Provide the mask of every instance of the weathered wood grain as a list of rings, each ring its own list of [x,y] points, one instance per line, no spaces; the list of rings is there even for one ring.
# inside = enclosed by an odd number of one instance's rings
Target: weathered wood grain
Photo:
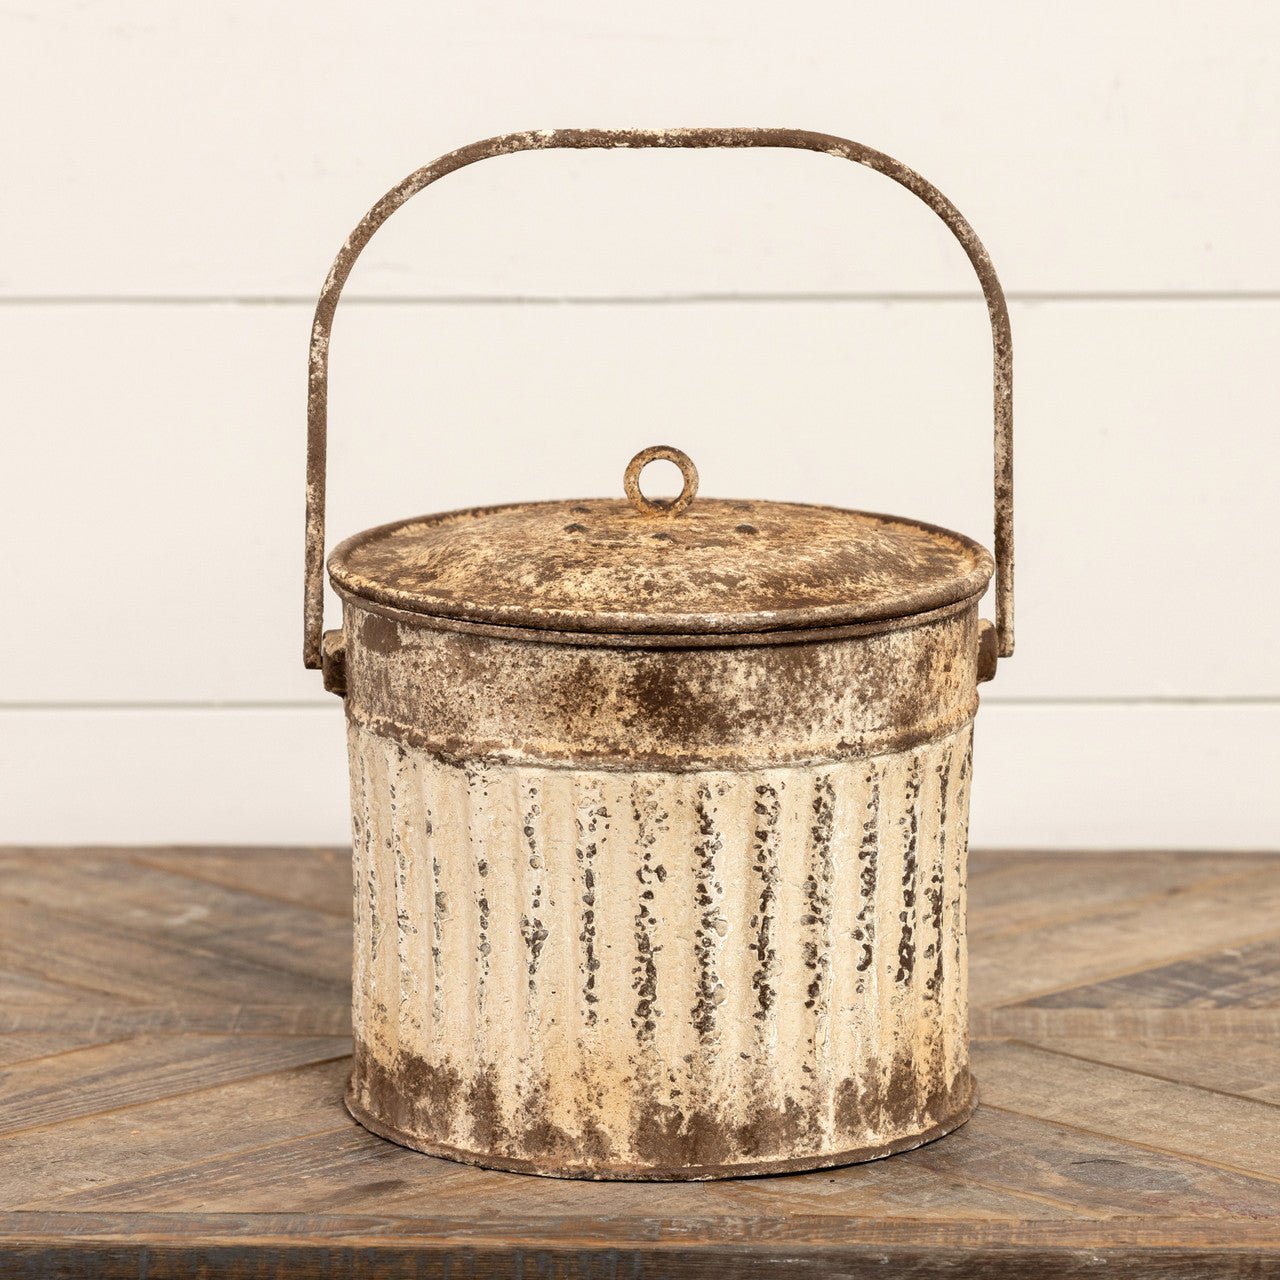
[[[72,1028],[46,1028],[8,1033],[0,1032],[0,1068],[10,1068],[19,1064],[25,1065],[64,1053],[90,1047],[118,1037],[103,1035],[93,1028],[84,1026]]]
[[[1247,870],[1147,898],[1103,908],[1089,915],[1057,923],[986,932],[970,950],[970,995],[976,1005],[1018,1003],[1090,982],[1095,983],[1276,935],[1280,930],[1280,879],[1273,870]]]
[[[123,850],[133,863],[159,868],[186,877],[313,909],[345,920],[350,918],[351,850],[326,847],[299,849],[262,848],[258,849],[179,847],[141,851]],[[269,866],[269,878],[262,873]]]
[[[26,1012],[43,1015],[52,1010],[78,1011],[82,1008],[87,994],[94,992],[101,1007],[123,1008],[127,1002],[109,1000],[92,989],[77,988],[64,977],[58,981],[27,971],[22,971],[8,966],[8,959],[14,951],[10,930],[17,927],[10,913],[5,912],[6,933],[0,936],[0,1018],[17,1017]]]
[[[236,946],[235,940],[187,938],[148,932],[117,918],[94,919],[86,914],[74,919],[66,910],[32,902],[13,902],[5,911],[5,930],[0,946],[0,961],[26,967],[33,975],[132,1003],[213,1001],[221,1004],[326,1001],[345,989],[349,981],[333,956],[322,971],[310,971],[300,962],[293,968],[255,962],[230,953]],[[55,946],[50,941],[65,937],[70,945]]]
[[[1280,936],[1249,942],[1102,981],[1052,993],[1026,1001],[1029,1006],[1043,1008],[1176,1008],[1180,1009],[1273,1008],[1280,1004]]]
[[[432,1159],[379,1140],[351,1122],[341,1102],[350,1045],[346,851],[99,850],[0,852],[0,1276],[42,1276],[465,1276],[927,1276],[1280,1276],[1280,928],[1280,860],[1216,855],[975,855],[969,885],[979,923],[970,942],[980,991],[971,1019],[982,1104],[971,1123],[942,1141],[887,1160],[809,1175],[701,1184],[585,1184],[494,1173]]]
[[[0,1031],[15,1034],[65,1032],[85,1035],[91,1043],[156,1032],[261,1035],[295,1035],[312,1036],[345,1035],[351,1030],[349,987],[323,990],[305,1002],[283,999],[277,1003],[210,1002],[198,1005],[104,1004],[99,992],[86,993],[83,1003],[62,1003],[46,1007],[23,1005],[0,1011]]]
[[[135,1131],[157,1135],[148,1145],[149,1161],[122,1178],[111,1153],[121,1122],[113,1116],[85,1119],[62,1130],[78,1154],[61,1157],[56,1190],[30,1195],[21,1207],[168,1212],[252,1212],[270,1186],[275,1208],[297,1213],[470,1211],[479,1217],[503,1215],[511,1201],[509,1177],[421,1158],[344,1123],[336,1070],[330,1065],[313,1069],[286,1089],[274,1079],[209,1091],[201,1097],[197,1114],[174,1099],[158,1103],[127,1118]],[[950,1142],[935,1144],[903,1160],[876,1162],[802,1180],[791,1178],[652,1187],[644,1199],[647,1212],[700,1218],[729,1214],[833,1214],[841,1217],[918,1218],[924,1212],[937,1221],[1052,1219],[1176,1212],[1180,1217],[1214,1217],[1225,1200],[1256,1219],[1280,1214],[1275,1184],[988,1108]],[[520,1187],[520,1208],[532,1216],[617,1212],[618,1187],[547,1180],[526,1180]],[[273,1126],[243,1124],[245,1103]],[[217,1150],[197,1140],[205,1129],[218,1133]],[[305,1110],[287,1107],[294,1094],[306,1100]]]
[[[1175,1082],[1261,1100],[1280,1101],[1280,1026],[1272,1036],[1248,1036],[1244,1035],[1167,1038],[1135,1036],[1122,1037],[1046,1036],[1034,1041],[1043,1048]]]
[[[239,1214],[196,1213],[191,1215],[53,1212],[13,1213],[0,1211],[0,1226],[12,1230],[16,1218],[29,1239],[89,1237],[123,1242],[140,1233],[155,1241],[184,1241],[188,1221],[197,1225],[210,1240],[345,1245],[356,1248],[401,1242],[427,1245],[451,1242],[461,1246],[509,1245],[514,1236],[531,1252],[549,1246],[552,1251],[579,1244],[648,1244],[664,1248],[698,1246],[709,1226],[715,1234],[708,1256],[715,1257],[715,1245],[786,1244],[795,1246],[892,1245],[927,1246],[936,1244],[939,1231],[928,1219],[846,1220],[830,1215],[787,1215],[768,1220],[734,1214],[704,1223],[658,1218],[639,1233],[626,1217],[576,1213],[549,1219],[526,1214],[511,1203],[500,1220],[433,1212],[425,1217],[336,1213],[314,1218],[274,1212]],[[1043,1222],[1032,1219],[1018,1222],[987,1221],[945,1228],[952,1244],[965,1248],[1029,1247],[1035,1248],[1175,1248],[1216,1243],[1230,1251],[1280,1245],[1280,1226],[1271,1221],[1229,1224],[1235,1242],[1226,1244],[1226,1233],[1201,1224],[1139,1219]],[[1029,1228],[1038,1238],[1029,1242]]]
[[[200,954],[214,953],[230,962],[283,970],[302,979],[343,984],[348,980],[349,954],[346,931],[331,915],[242,889],[234,889],[123,858],[109,851],[83,850],[73,860],[26,854],[0,855],[0,897],[15,899],[43,911],[54,910],[67,916],[107,921],[138,936]],[[258,882],[267,893],[287,879],[287,867],[272,875],[259,866]],[[350,868],[343,884],[349,895]]]
[[[1224,1169],[1197,1157],[1134,1146],[1122,1132],[1112,1136],[1003,1109],[998,1104],[984,1107],[953,1143],[937,1142],[915,1154],[915,1163],[958,1179],[1021,1190],[1045,1201],[1071,1207],[1074,1216],[1101,1218],[1221,1219],[1224,1204],[1252,1220],[1280,1218],[1280,1187],[1271,1179]],[[987,1089],[1000,1098],[996,1080]]]
[[[1163,1008],[1049,1009],[1018,1005],[993,1008],[971,1007],[970,1036],[978,1040],[1014,1039],[1035,1040],[1055,1037],[1160,1038],[1203,1042],[1222,1038],[1261,1036],[1280,1044],[1280,1008],[1178,1009]]]
[[[1276,1180],[1276,1195],[1280,1200],[1280,1107],[1264,1102],[1227,1095],[1017,1043],[1004,1042],[975,1045],[975,1071],[986,1085],[989,1104],[1099,1134],[1115,1134],[1130,1143],[1164,1152],[1202,1158],[1224,1167],[1265,1175]]]
[[[1026,927],[1042,927],[1092,915],[1100,910],[1133,901],[1153,899],[1217,879],[1268,868],[1271,855],[1235,853],[1151,852],[1138,857],[1113,851],[1040,851],[1011,858],[1005,853],[976,850],[969,855],[969,926],[972,939]]]
[[[81,1277],[167,1279],[207,1274],[232,1277],[377,1275],[379,1280],[549,1276],[598,1280],[602,1277],[797,1277],[972,1276],[986,1280],[1147,1275],[1169,1280],[1203,1280],[1207,1276],[1263,1278],[1280,1275],[1280,1233],[1269,1223],[1242,1223],[1229,1229],[1154,1223],[986,1223],[948,1230],[940,1242],[936,1226],[927,1222],[846,1223],[828,1218],[722,1219],[701,1225],[662,1221],[638,1238],[618,1221],[598,1218],[531,1221],[513,1212],[497,1225],[434,1216],[424,1220],[345,1217],[297,1218],[286,1215],[194,1215],[179,1225],[165,1215],[0,1215],[0,1238],[11,1239],[15,1273],[24,1279],[53,1274]]]
[[[93,1114],[68,1116],[52,1129],[46,1127],[10,1134],[0,1144],[0,1186],[5,1187],[5,1207],[51,1208],[58,1203],[176,1171],[191,1169],[233,1154],[252,1168],[251,1152],[274,1144],[321,1132],[355,1130],[345,1119],[341,1099],[350,1066],[345,1058],[274,1071]],[[188,1185],[198,1193],[198,1176]]]
[[[349,1037],[202,1036],[189,1035],[140,1037],[82,1049],[14,1066],[6,1071],[0,1085],[0,1134],[13,1133],[104,1110],[130,1107],[160,1097],[198,1090],[230,1080],[345,1056],[350,1052]]]
[[[367,1213],[421,1216],[445,1212],[484,1221],[502,1220],[511,1210],[513,1187],[505,1175],[428,1159],[373,1138],[362,1129],[338,1128],[168,1169],[150,1176],[87,1188],[55,1202],[24,1205],[114,1211],[245,1213],[261,1205],[264,1187],[274,1187],[273,1207],[298,1214]],[[768,1218],[807,1213],[871,1219],[928,1217],[938,1223],[1088,1217],[1090,1210],[1017,1188],[1016,1179],[969,1179],[913,1161],[868,1164],[832,1172],[810,1185],[795,1186],[795,1178],[770,1178],[747,1181],[652,1185],[635,1205],[616,1184],[526,1178],[517,1189],[521,1212],[548,1222],[559,1215],[608,1217],[643,1206],[647,1219],[704,1221],[729,1216]],[[1248,1205],[1260,1205],[1263,1198],[1242,1179],[1218,1187]]]

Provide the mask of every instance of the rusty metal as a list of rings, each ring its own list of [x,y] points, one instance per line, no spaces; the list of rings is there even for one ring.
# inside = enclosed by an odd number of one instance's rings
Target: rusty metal
[[[627,497],[637,511],[647,515],[678,515],[688,507],[698,492],[699,477],[691,458],[683,451],[668,445],[659,445],[646,448],[637,453],[628,464],[624,476],[624,487]],[[642,472],[652,461],[669,460],[679,468],[683,482],[681,492],[672,500],[648,499],[640,489],[640,477]]]
[[[380,226],[404,203],[440,178],[481,160],[529,150],[659,148],[786,148],[812,151],[851,160],[886,175],[920,198],[952,231],[974,268],[988,308],[993,343],[994,450],[994,539],[996,570],[996,622],[999,656],[1010,657],[1014,650],[1013,585],[1013,491],[1012,340],[1007,304],[992,262],[975,231],[951,201],[923,177],[894,158],[849,139],[803,130],[763,128],[695,128],[662,130],[612,130],[568,129],[513,133],[482,140],[449,153],[418,169],[384,195],[355,227],[335,259],[319,296],[312,327],[308,376],[308,433],[305,532],[304,666],[320,668],[323,624],[328,365],[332,325],[342,289],[361,253]]]
[[[344,592],[394,608],[457,620],[567,632],[612,633],[623,638],[667,634],[678,647],[701,635],[766,634],[785,642],[789,633],[918,615],[982,592],[993,573],[990,555],[963,535],[897,517],[801,504],[692,498],[688,481],[677,510],[646,500],[585,499],[473,509],[398,522],[357,534],[339,545],[329,560],[332,581]]]
[[[900,518],[796,504],[697,498],[697,469],[682,451],[661,445],[635,455],[623,476],[626,498],[516,504],[404,520],[349,537],[331,556],[330,578],[343,603],[343,628],[320,637],[311,575],[323,536],[324,385],[331,311],[350,265],[378,224],[414,190],[476,158],[539,146],[804,146],[862,160],[912,187],[956,229],[944,198],[888,158],[843,141],[787,131],[513,135],[462,150],[415,175],[377,206],[340,255],[316,316],[309,423],[308,662],[314,633],[326,686],[346,699],[353,813],[355,1058],[347,1107],[370,1130],[421,1151],[501,1169],[583,1178],[694,1179],[816,1168],[890,1154],[938,1137],[966,1121],[976,1101],[967,1048],[965,870],[972,735],[978,688],[1012,639],[1007,490],[1007,319],[993,270],[973,235],[965,242],[992,304],[997,374],[997,557],[954,532]],[[656,457],[676,462],[685,483],[675,500],[646,499],[639,474]],[[1000,593],[997,625],[979,620],[977,607],[995,570]]]
[[[406,1146],[490,1167],[587,1178],[696,1179],[830,1166],[916,1146],[965,1122],[975,1101],[966,1041],[964,863],[971,723],[900,752],[775,764],[766,748],[720,768],[683,769],[614,757],[604,766],[469,754],[461,758],[356,711],[349,716],[356,884],[354,996],[355,1061],[347,1103],[359,1121]],[[763,661],[801,657],[802,645],[728,649],[738,698]],[[512,678],[564,649],[535,643],[507,657]],[[503,689],[525,712],[538,692],[568,693],[546,677]],[[671,671],[671,650],[642,652],[648,688]],[[693,746],[698,755],[728,757],[735,744],[714,731]],[[804,686],[792,681],[775,694],[805,706]]]

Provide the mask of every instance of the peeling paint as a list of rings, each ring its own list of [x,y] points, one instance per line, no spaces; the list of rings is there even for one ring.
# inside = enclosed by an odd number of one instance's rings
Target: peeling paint
[[[317,305],[309,366],[304,658],[347,703],[353,825],[355,1062],[347,1106],[367,1128],[413,1148],[495,1168],[582,1178],[687,1179],[788,1171],[876,1158],[937,1138],[967,1120],[977,1097],[968,1067],[965,902],[968,805],[977,687],[1013,649],[1012,358],[1007,306],[989,257],[968,223],[937,189],[893,158],[848,140],[794,129],[550,130],[483,140],[420,169],[381,199],[343,245]],[[389,524],[348,538],[332,555],[329,576],[345,607],[341,632],[322,632],[329,341],[337,301],[354,262],[383,221],[422,188],[472,162],[525,149],[646,147],[791,147],[839,156],[881,172],[920,197],[955,234],[981,281],[993,332],[995,434],[995,558],[963,536],[915,520],[792,503],[699,498],[693,461],[669,445],[637,453],[623,477],[627,497],[485,507]],[[676,462],[685,484],[675,500],[649,500],[639,489],[640,470],[657,457]],[[978,601],[996,573],[996,623],[978,622]]]
[[[837,1163],[904,1146],[962,1122],[971,1103],[961,937],[945,939],[936,920],[962,921],[966,812],[940,781],[969,757],[970,726],[906,754],[734,772],[595,771],[502,764],[469,769],[375,734],[353,720],[350,729],[358,875],[364,886],[355,919],[355,1025],[359,1050],[349,1098],[357,1118],[409,1145],[496,1167],[587,1177],[708,1177]],[[432,876],[402,877],[396,853],[409,837],[416,805],[407,794],[433,809],[432,859],[449,884],[443,900],[472,903],[468,913],[442,912]],[[936,949],[930,965],[903,966],[903,947],[920,930]],[[520,800],[538,794],[539,823],[524,823]],[[537,963],[531,963],[529,923],[537,900]],[[409,895],[391,920],[380,903],[396,893]],[[388,805],[386,779],[395,772],[399,804]],[[417,1016],[394,1015],[408,1001]],[[891,874],[867,875],[883,861]]]

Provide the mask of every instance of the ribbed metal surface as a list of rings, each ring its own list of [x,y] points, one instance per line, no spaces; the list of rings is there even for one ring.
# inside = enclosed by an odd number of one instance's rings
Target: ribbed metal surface
[[[354,828],[356,1068],[349,1101],[363,1122],[415,1146],[493,1165],[590,1176],[700,1176],[837,1162],[910,1146],[962,1122],[972,1103],[967,1065],[964,902],[971,726],[904,752],[838,762],[741,771],[630,772],[458,762],[382,737],[353,721],[350,726]]]

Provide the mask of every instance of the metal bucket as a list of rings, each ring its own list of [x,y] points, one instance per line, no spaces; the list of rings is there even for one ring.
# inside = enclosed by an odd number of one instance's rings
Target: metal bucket
[[[920,177],[884,155],[827,135],[767,130],[519,133],[476,144],[418,171],[376,205],[340,253],[318,305],[311,352],[305,659],[347,703],[354,841],[354,1066],[347,1107],[370,1130],[420,1151],[500,1169],[583,1178],[696,1179],[808,1169],[874,1158],[926,1143],[965,1122],[976,1103],[967,1050],[965,867],[976,687],[1012,649],[1011,350],[1006,306],[989,257],[953,205]],[[669,446],[643,451],[627,468],[624,499],[522,504],[403,521],[350,537],[330,558],[330,577],[343,602],[343,629],[322,634],[324,460],[329,337],[338,294],[358,254],[380,224],[413,193],[468,162],[530,148],[636,147],[798,147],[857,160],[905,184],[941,216],[967,249],[988,300],[995,344],[996,558],[963,536],[910,520],[792,504],[697,499],[693,462]],[[639,473],[656,456],[678,462],[686,487],[671,503],[644,498]],[[978,621],[978,605],[995,568],[997,625]]]

